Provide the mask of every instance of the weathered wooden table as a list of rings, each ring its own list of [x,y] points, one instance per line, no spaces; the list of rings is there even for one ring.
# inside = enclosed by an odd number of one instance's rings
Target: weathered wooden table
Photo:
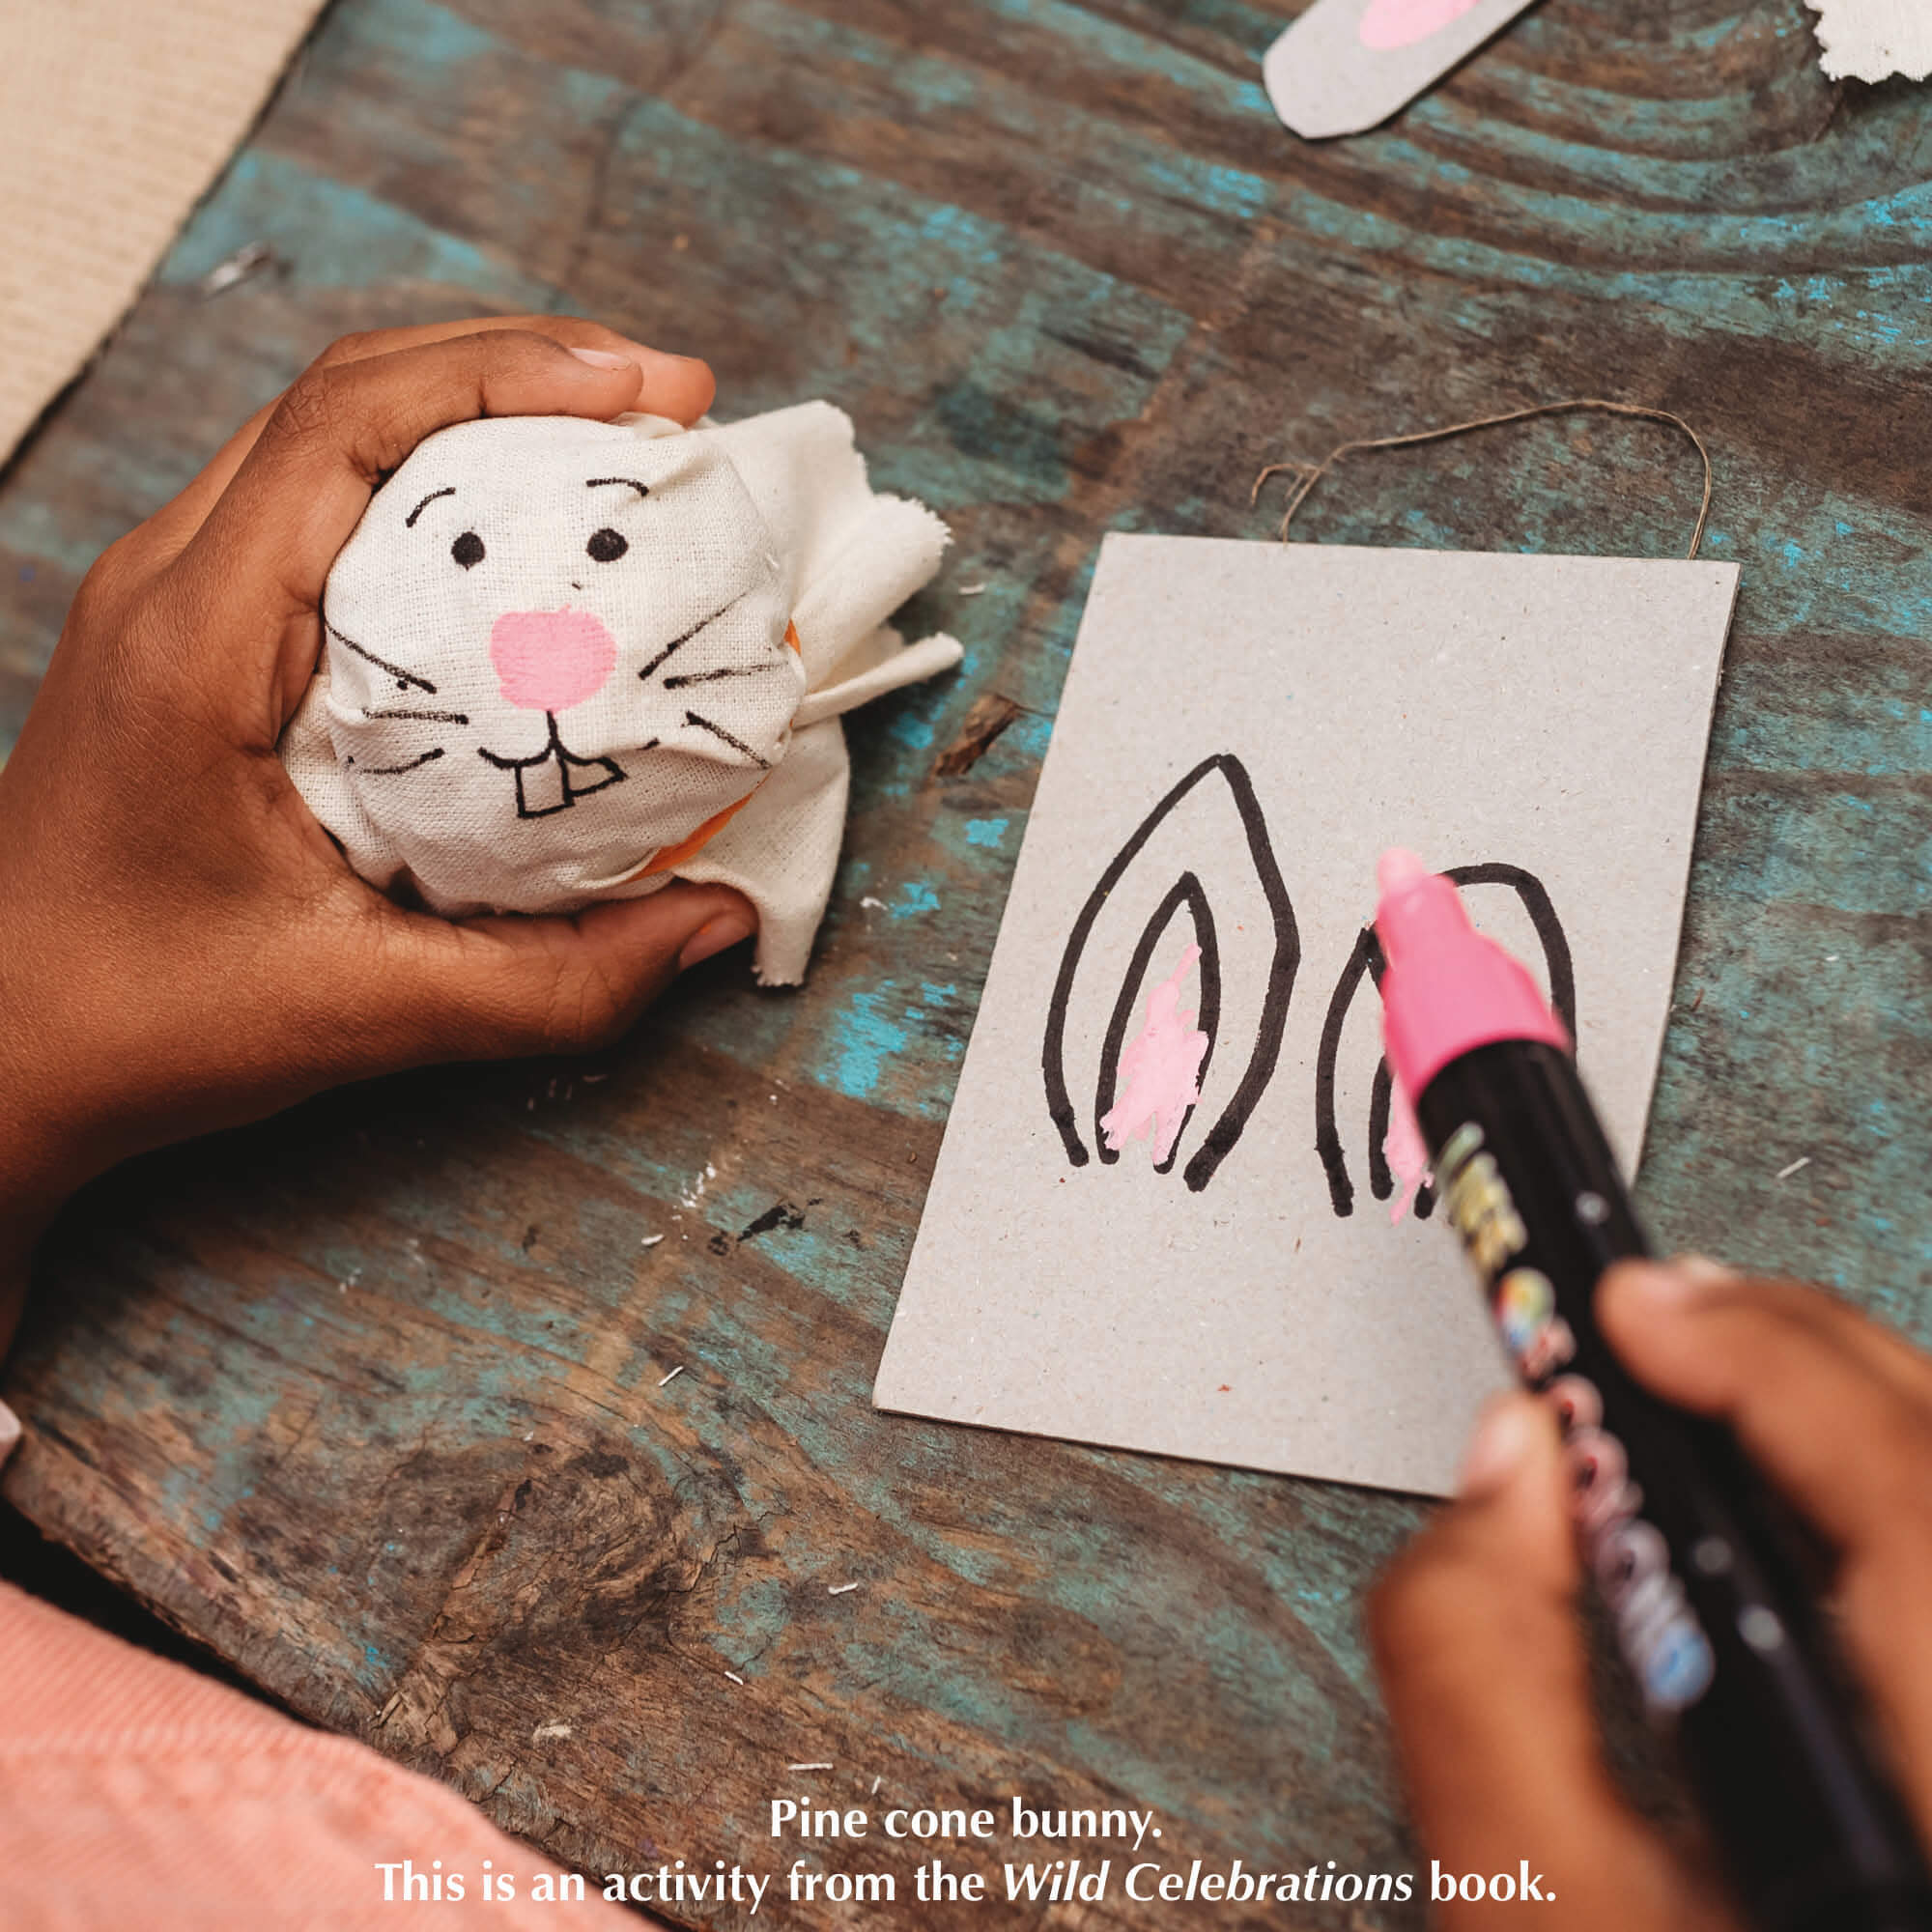
[[[882,1417],[867,1394],[975,1006],[1096,544],[1107,527],[1266,536],[1246,491],[1271,457],[1577,392],[1665,404],[1709,437],[1719,482],[1708,553],[1746,567],[1708,779],[1677,997],[1640,1195],[1662,1236],[1822,1276],[1928,1334],[1928,860],[1931,856],[1932,94],[1826,83],[1800,0],[1550,0],[1382,133],[1311,148],[1273,122],[1257,61],[1293,6],[1195,0],[342,0],[123,332],[0,488],[0,731],[15,729],[80,572],[336,332],[423,317],[569,305],[715,362],[730,413],[825,394],[855,415],[880,482],[934,502],[958,534],[949,572],[913,615],[966,640],[963,670],[861,716],[848,851],[810,986],[769,997],[734,963],[693,976],[625,1046],[596,1063],[451,1070],[343,1094],[265,1127],[150,1160],[94,1189],[53,1239],[5,1391],[29,1427],[5,1492],[40,1524],[298,1711],[441,1776],[554,1856],[597,1873],[720,1857],[781,1870],[798,1850],[765,1835],[768,1800],[1154,1806],[1165,1859],[1390,1870],[1411,1865],[1358,1620],[1365,1584],[1419,1515],[1404,1499]],[[1695,461],[1668,432],[1581,416],[1344,467],[1296,526],[1304,539],[1674,554],[1695,508]],[[933,776],[975,697],[998,691],[1027,709],[962,777]],[[810,1867],[889,1871],[907,1899],[919,1849],[872,1839]],[[256,240],[278,267],[212,301],[196,278]],[[1227,1909],[1226,1923],[1350,1923],[1273,1907]],[[843,1923],[855,1909],[817,1903],[784,1923]],[[1139,1922],[1118,1897],[1078,1923]],[[997,1872],[1004,1844],[952,1862]]]

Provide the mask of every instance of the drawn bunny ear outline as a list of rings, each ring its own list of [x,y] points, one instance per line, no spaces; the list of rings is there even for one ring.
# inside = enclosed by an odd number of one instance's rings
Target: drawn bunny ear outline
[[[1379,983],[1383,961],[1373,924],[1363,927],[1332,994],[1320,1041],[1316,1077],[1317,1151],[1324,1169],[1334,1214],[1341,1219],[1353,1214],[1354,1191],[1336,1121],[1336,1072],[1343,1031],[1350,1008],[1365,977]],[[1448,868],[1443,875],[1459,888],[1487,884],[1508,885],[1516,892],[1542,946],[1553,1008],[1573,1040],[1577,1037],[1577,1009],[1574,965],[1568,941],[1549,895],[1540,879],[1526,869],[1499,862]],[[1395,1185],[1385,1151],[1392,1103],[1392,1076],[1385,1057],[1378,1060],[1371,1091],[1368,1161],[1371,1193],[1378,1201],[1391,1198]],[[1426,1184],[1417,1189],[1414,1210],[1417,1219],[1428,1218],[1434,1207],[1434,1191]]]
[[[1108,901],[1155,833],[1197,788],[1214,778],[1224,783],[1244,833],[1251,863],[1271,921],[1273,949],[1253,1049],[1234,1094],[1186,1162],[1182,1178],[1190,1191],[1203,1191],[1236,1144],[1276,1069],[1300,955],[1298,931],[1290,895],[1271,844],[1264,812],[1244,764],[1231,753],[1204,758],[1155,805],[1105,869],[1079,913],[1063,953],[1048,1008],[1041,1059],[1047,1107],[1070,1165],[1081,1168],[1091,1159],[1065,1075],[1065,1040],[1068,1008],[1089,937]],[[1151,912],[1130,957],[1106,1029],[1095,1091],[1094,1139],[1103,1164],[1119,1159],[1098,1125],[1113,1102],[1120,1059],[1144,978],[1166,930],[1183,908],[1189,914],[1200,952],[1201,1006],[1196,1024],[1209,1038],[1200,1073],[1204,1079],[1219,1040],[1222,977],[1215,923],[1206,889],[1193,869],[1183,869]],[[1194,1111],[1190,1107],[1170,1153],[1156,1171],[1170,1172]]]

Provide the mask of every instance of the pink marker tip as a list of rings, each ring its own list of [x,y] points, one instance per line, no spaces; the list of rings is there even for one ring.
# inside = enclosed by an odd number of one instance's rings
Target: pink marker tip
[[[1384,1009],[1384,1045],[1394,1077],[1413,1101],[1444,1065],[1478,1046],[1501,1040],[1542,1041],[1568,1050],[1572,1044],[1562,1025],[1548,1009],[1528,971],[1503,949],[1473,930],[1451,879],[1429,872],[1414,853],[1397,848],[1383,854],[1377,869],[1381,897],[1375,922],[1385,963],[1379,984]]]
[[[1378,862],[1377,876],[1379,894],[1385,898],[1393,896],[1428,875],[1428,869],[1419,856],[1406,848],[1393,847],[1384,851]]]

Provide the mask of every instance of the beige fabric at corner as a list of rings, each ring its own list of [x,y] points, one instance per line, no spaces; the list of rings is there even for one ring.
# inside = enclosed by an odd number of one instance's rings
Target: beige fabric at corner
[[[0,9],[0,461],[7,455],[129,306],[191,209],[250,126],[320,7],[318,0],[12,0]]]

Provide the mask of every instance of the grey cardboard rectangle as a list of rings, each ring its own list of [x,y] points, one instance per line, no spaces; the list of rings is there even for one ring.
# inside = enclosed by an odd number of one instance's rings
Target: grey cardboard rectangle
[[[1338,1214],[1336,1179],[1317,1149],[1321,1041],[1334,993],[1373,905],[1378,853],[1409,844],[1438,870],[1474,864],[1522,868],[1548,892],[1574,964],[1580,1065],[1622,1159],[1637,1158],[1666,1018],[1707,735],[1738,574],[1733,564],[1347,548],[1115,535],[1105,540],[940,1158],[874,1391],[878,1406],[935,1417],[1401,1490],[1446,1492],[1475,1406],[1507,1374],[1471,1275],[1442,1220],[1399,1219],[1370,1192],[1369,1113],[1379,1048],[1379,1006],[1366,978],[1342,1017],[1333,1068],[1333,1120],[1352,1211]],[[1165,1175],[1143,1139],[1106,1159],[1095,1125],[1110,1027],[1139,1030],[1149,990],[1175,969],[1192,933],[1186,874],[1214,925],[1219,1011],[1200,1095]],[[1513,885],[1483,882],[1464,893],[1473,917],[1548,980],[1543,946]],[[1058,1055],[1068,1100],[1056,1123],[1045,1067],[1055,989],[1089,901],[1093,920],[1070,975]],[[1208,759],[1221,759],[1152,830],[1104,896],[1094,889],[1161,797]],[[1256,1091],[1268,1000],[1297,950],[1278,1054]],[[1287,930],[1254,838],[1257,812],[1293,915]],[[1211,1158],[1246,1088],[1253,1109],[1199,1189],[1188,1183]],[[1157,931],[1131,987],[1128,964],[1170,892],[1181,909]],[[1198,1011],[1205,989],[1197,964],[1181,1007]]]

